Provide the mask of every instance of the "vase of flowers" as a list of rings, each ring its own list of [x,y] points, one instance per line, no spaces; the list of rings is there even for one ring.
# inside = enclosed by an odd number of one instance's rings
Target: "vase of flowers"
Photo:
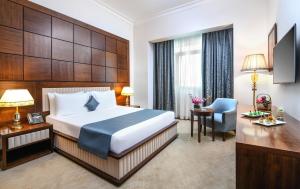
[[[202,104],[205,102],[205,99],[200,97],[194,96],[196,97],[192,97],[192,102],[195,110],[196,109],[200,109]]]
[[[271,96],[267,94],[259,94],[258,96],[257,94],[256,102],[257,110],[266,111],[271,111],[272,102],[271,100]]]

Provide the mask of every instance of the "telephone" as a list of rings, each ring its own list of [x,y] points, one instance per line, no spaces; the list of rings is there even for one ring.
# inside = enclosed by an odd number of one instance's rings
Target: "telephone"
[[[36,124],[43,123],[44,121],[43,117],[41,113],[29,113],[28,112],[27,117],[29,124]]]

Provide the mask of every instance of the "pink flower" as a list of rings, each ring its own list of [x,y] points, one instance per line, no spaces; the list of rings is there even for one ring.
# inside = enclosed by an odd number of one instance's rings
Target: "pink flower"
[[[200,97],[195,97],[197,96],[193,97],[192,98],[192,103],[196,105],[197,105],[201,104],[205,102],[205,99]]]

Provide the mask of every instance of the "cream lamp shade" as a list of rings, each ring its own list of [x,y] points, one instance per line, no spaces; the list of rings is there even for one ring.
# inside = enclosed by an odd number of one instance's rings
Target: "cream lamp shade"
[[[261,71],[265,70],[266,72],[268,69],[268,67],[265,58],[264,54],[250,54],[252,55],[247,55],[244,60],[244,62],[241,71],[244,72],[248,72]]]
[[[11,127],[14,129],[21,129],[22,127],[22,125],[20,123],[21,117],[18,108],[20,106],[27,106],[34,105],[34,100],[27,89],[8,89],[10,90],[6,90],[0,100],[0,107],[16,107],[16,113],[15,111],[13,122],[14,120],[14,125]]]
[[[134,93],[133,89],[131,87],[125,86],[127,87],[123,87],[121,94],[123,96],[132,96]]]
[[[32,97],[27,89],[8,89],[10,90],[6,90],[0,100],[0,107],[10,107],[27,106],[34,105],[34,101]]]

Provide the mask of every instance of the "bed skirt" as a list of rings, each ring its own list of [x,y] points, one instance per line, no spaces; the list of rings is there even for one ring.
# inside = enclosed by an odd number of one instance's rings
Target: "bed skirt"
[[[174,122],[167,127],[144,140],[128,150],[120,154],[116,154],[110,153],[107,159],[103,159],[91,153],[86,151],[79,148],[76,139],[73,139],[62,134],[54,131],[54,140],[55,150],[59,153],[67,157],[107,180],[116,185],[120,185],[140,168],[144,165],[150,160],[177,137],[177,122]]]

